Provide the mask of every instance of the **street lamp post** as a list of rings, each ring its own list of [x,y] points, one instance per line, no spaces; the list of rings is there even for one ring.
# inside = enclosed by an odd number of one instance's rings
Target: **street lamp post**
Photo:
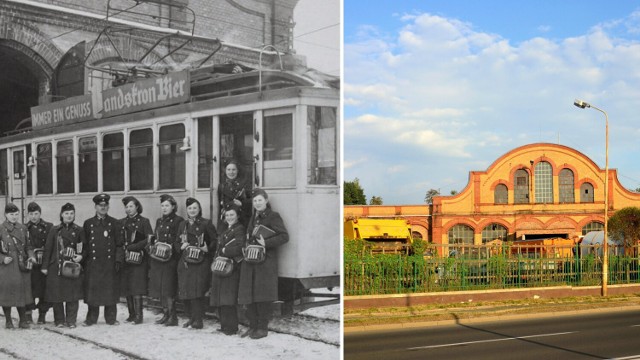
[[[604,114],[605,118],[605,159],[604,200],[605,207],[604,212],[604,226],[603,249],[602,281],[602,286],[601,290],[602,296],[607,296],[608,265],[608,255],[609,257],[608,248],[608,210],[609,206],[608,191],[608,143],[609,143],[608,116],[605,111],[581,100],[576,99],[573,104],[581,109],[592,108]]]

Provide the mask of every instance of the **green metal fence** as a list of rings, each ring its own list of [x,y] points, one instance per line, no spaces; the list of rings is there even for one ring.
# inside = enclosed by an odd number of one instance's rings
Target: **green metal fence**
[[[417,255],[407,256],[387,254],[370,254],[365,246],[357,251],[345,251],[344,278],[345,295],[401,294],[406,293],[518,288],[564,285],[579,286],[600,285],[602,277],[602,251],[600,246],[567,246],[539,247],[511,245],[490,246],[480,245],[431,245],[426,256]],[[624,249],[616,246],[609,246],[609,284],[640,283],[638,247]]]

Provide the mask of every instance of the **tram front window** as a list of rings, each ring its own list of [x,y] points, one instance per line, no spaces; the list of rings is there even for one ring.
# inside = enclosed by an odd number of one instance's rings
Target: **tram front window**
[[[307,114],[308,142],[309,159],[307,172],[308,182],[310,184],[337,185],[337,174],[336,159],[337,155],[336,142],[337,137],[336,126],[336,108],[328,107],[321,107],[309,106]]]
[[[263,125],[264,133],[264,145],[263,149],[264,157],[264,185],[268,187],[273,186],[290,186],[295,185],[295,174],[293,168],[293,117],[291,113],[279,114],[281,115],[265,116]]]

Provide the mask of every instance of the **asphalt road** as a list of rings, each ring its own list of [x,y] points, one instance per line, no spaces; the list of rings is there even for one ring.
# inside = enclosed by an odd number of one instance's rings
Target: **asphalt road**
[[[466,359],[511,359],[524,360],[529,359],[544,360],[557,359],[561,360],[580,359],[640,359],[640,310],[619,311],[588,313],[533,319],[511,320],[426,327],[421,328],[348,333],[344,337],[344,359]]]

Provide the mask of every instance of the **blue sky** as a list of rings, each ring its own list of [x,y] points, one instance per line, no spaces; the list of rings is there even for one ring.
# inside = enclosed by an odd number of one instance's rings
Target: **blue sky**
[[[443,195],[462,190],[467,184],[470,171],[484,170],[501,155],[519,146],[539,142],[559,143],[579,150],[605,168],[604,116],[598,111],[573,107],[573,100],[578,97],[608,112],[610,127],[610,167],[618,169],[619,179],[626,188],[640,188],[640,163],[636,159],[640,153],[640,90],[640,1],[500,1],[496,0],[362,1],[344,0],[344,179],[348,181],[358,177],[367,197],[381,196],[385,204],[422,204],[427,189],[439,189]]]

